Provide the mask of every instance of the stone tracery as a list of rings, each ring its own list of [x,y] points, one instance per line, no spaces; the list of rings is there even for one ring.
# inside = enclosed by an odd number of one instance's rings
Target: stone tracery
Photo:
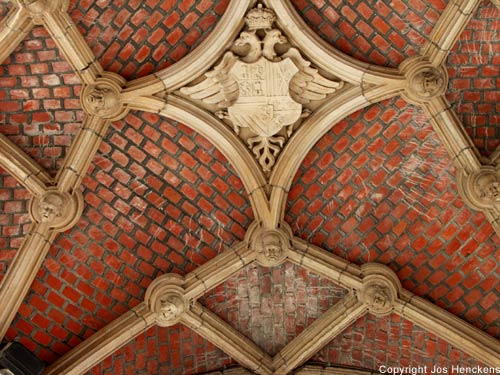
[[[256,12],[249,12],[247,18],[248,31],[243,31],[240,35],[242,41],[235,43],[235,47],[246,47],[250,43],[250,49],[247,53],[240,56],[236,54],[228,55],[222,59],[229,60],[229,64],[235,64],[238,59],[246,63],[256,62],[263,58],[274,64],[278,59],[288,58],[292,61],[296,69],[301,69],[315,80],[321,80],[321,76],[316,69],[310,70],[310,63],[302,57],[301,53],[293,47],[286,52],[279,54],[275,45],[287,43],[280,30],[272,29],[274,18],[260,7]],[[120,118],[125,112],[122,89],[124,82],[113,84],[106,84],[101,81],[86,76],[89,81],[82,95],[82,104],[89,115],[97,118],[90,121],[97,121],[87,129],[94,127],[104,132],[106,121]],[[446,77],[442,68],[435,64],[419,61],[420,65],[406,64],[412,67],[407,70],[401,69],[406,77],[406,85],[404,89],[398,86],[396,90],[404,90],[403,94],[416,103],[428,103],[438,99],[446,86]],[[398,290],[383,278],[377,282],[360,283],[359,277],[354,274],[349,276],[351,285],[347,285],[357,291],[362,303],[371,312],[378,314],[386,314],[394,309],[404,315],[406,310],[416,307],[402,295],[398,297]],[[290,238],[271,226],[261,229],[260,235],[255,237],[254,244],[254,256],[257,261],[263,264],[267,262],[271,266],[283,261],[286,256],[294,257],[298,254],[289,254],[288,249]],[[285,120],[279,119],[278,124],[282,126],[278,131],[285,131],[286,137],[269,131],[263,135],[256,131],[262,139],[250,138],[246,140],[252,149],[257,151],[255,156],[260,162],[261,168],[267,173],[271,172],[277,158],[285,143],[280,137],[287,138],[292,136],[295,123],[287,124]],[[148,312],[154,312],[154,319],[158,325],[170,325],[182,319],[184,312],[189,310],[183,297],[182,282],[173,278],[171,282],[178,287],[175,293],[164,293],[155,302],[150,304],[150,310],[143,315],[149,317]],[[498,200],[498,177],[495,172],[481,173],[476,170],[483,170],[478,166],[479,162],[473,160],[467,167],[473,164],[472,171],[468,170],[467,176],[477,176],[470,192],[481,200],[480,209],[490,209]],[[62,215],[64,198],[60,198],[62,193],[45,193],[34,206],[33,215],[40,223],[50,223],[57,222]],[[339,74],[340,81],[328,80],[325,87],[330,85],[328,94],[316,99],[315,92],[304,91],[300,83],[294,83],[292,77],[289,82],[294,88],[296,101],[300,102],[299,98],[310,100],[321,100],[342,87],[344,81],[350,81],[348,76],[343,77]],[[77,170],[84,173],[88,164],[75,162],[66,169],[65,177],[58,181],[58,188],[64,192],[70,191],[78,185],[80,177],[75,177],[79,173],[69,172],[74,166],[78,166]],[[150,107],[156,105],[160,108],[166,103],[158,103],[158,98],[144,98],[150,94],[147,89],[139,88],[147,94],[138,94],[137,107],[146,106]],[[204,314],[192,314],[185,318],[188,325],[199,328],[203,325],[197,319]],[[223,95],[222,108],[226,107],[231,108],[239,98],[231,95]],[[362,308],[355,299],[347,299],[345,303],[346,309],[351,312]],[[374,72],[366,72],[359,68],[358,74],[350,72],[363,82],[365,72],[367,77]],[[221,114],[222,118],[233,122],[237,115],[232,115],[229,111]],[[254,371],[266,374],[272,371],[273,366],[268,364],[266,368],[258,368]],[[474,350],[482,345],[481,339],[468,344]],[[274,200],[270,198],[269,202],[270,206],[279,205],[279,199]],[[259,30],[264,31],[265,35],[262,40],[255,34]],[[28,7],[32,4],[46,4],[41,0],[24,4]],[[310,261],[312,256],[307,250],[303,258]],[[50,12],[55,12],[55,8],[48,11],[42,17],[51,17]],[[266,224],[276,222],[279,215],[275,214],[276,218],[270,219]],[[234,130],[238,132],[245,127],[236,125]],[[437,115],[430,107],[429,111],[436,120]],[[306,114],[314,116],[314,111],[318,108],[312,108],[311,113]],[[93,147],[98,144],[95,140],[89,144]],[[448,141],[452,142],[453,137],[444,136]],[[78,151],[73,151],[73,155],[79,156]],[[93,152],[88,152],[87,157],[91,157]],[[498,346],[493,343],[493,351]],[[264,45],[257,47],[257,42]],[[36,9],[37,14],[43,12]],[[263,162],[259,159],[264,155]],[[277,2],[269,1],[271,5]],[[85,45],[79,47],[85,50]],[[292,129],[285,129],[288,125]],[[275,188],[269,186],[270,191]],[[495,358],[491,357],[494,364]],[[399,80],[400,76],[394,79]],[[268,193],[268,197],[273,195]],[[339,272],[343,274],[344,270]]]

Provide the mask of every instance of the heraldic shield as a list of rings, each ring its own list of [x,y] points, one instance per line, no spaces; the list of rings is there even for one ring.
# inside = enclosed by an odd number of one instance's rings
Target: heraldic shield
[[[302,112],[302,105],[294,101],[290,95],[289,90],[290,81],[299,70],[291,59],[287,58],[277,62],[272,62],[263,57],[252,63],[237,61],[229,72],[239,85],[239,96],[237,100],[228,110],[228,114],[234,125],[240,127],[249,128],[253,132],[264,137],[270,137],[279,132],[283,127],[295,123],[299,118]]]

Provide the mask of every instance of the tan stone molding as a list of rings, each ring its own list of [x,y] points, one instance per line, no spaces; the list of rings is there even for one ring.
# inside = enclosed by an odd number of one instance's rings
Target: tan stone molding
[[[282,223],[275,229],[269,229],[264,226],[260,226],[257,222],[254,222],[247,231],[246,236],[246,240],[255,257],[256,262],[260,265],[266,267],[274,267],[283,263],[287,258],[291,249],[291,239],[293,236],[292,231],[288,224]]]
[[[237,272],[257,257],[252,241],[263,233],[274,232],[257,227],[252,229],[249,239],[213,259],[185,277],[169,274],[157,278],[148,289],[141,310],[145,329],[153,324],[168,326],[180,322],[218,347],[242,365],[257,374],[272,375],[286,375],[302,364],[357,319],[367,313],[383,316],[392,313],[398,314],[444,339],[454,346],[489,365],[498,366],[500,343],[478,329],[424,300],[403,289],[395,273],[385,265],[369,263],[359,267],[297,238],[291,239],[291,248],[287,250],[287,259],[323,276],[351,290],[340,303],[335,305],[293,340],[272,359],[253,343],[211,312],[195,301],[200,296]],[[128,322],[127,318],[123,318],[123,325],[119,319],[90,338],[91,342],[85,341],[55,363],[51,368],[57,368],[60,374],[74,373],[64,368],[73,364],[68,358],[78,358],[86,366],[82,371],[89,369],[142,331],[134,328],[137,321]],[[124,336],[127,324],[133,324],[131,334]]]
[[[223,16],[209,36],[191,53],[180,61],[155,74],[155,76],[162,80],[167,91],[171,92],[183,86],[192,81],[193,77],[198,77],[211,66],[212,66],[225,50],[227,45],[234,39],[243,25],[245,12],[252,7],[256,0],[240,0],[236,1],[231,1]]]
[[[201,374],[204,375],[254,375],[253,373],[243,368],[239,367],[235,368],[227,369],[224,370]]]
[[[363,284],[361,289],[357,293],[358,300],[363,303],[368,312],[376,316],[385,316],[390,314],[394,311],[394,307],[397,300],[402,289],[401,284],[396,274],[388,267],[384,265],[375,263],[368,263],[360,266],[363,274],[362,278]]]
[[[430,118],[434,129],[453,160],[457,167],[457,184],[459,193],[466,203],[473,209],[482,211],[486,216],[492,225],[497,234],[500,236],[500,206],[493,198],[487,198],[488,195],[492,196],[497,195],[498,186],[495,182],[494,176],[497,174],[497,168],[492,166],[482,165],[482,159],[479,152],[466,132],[456,114],[444,96],[441,96],[430,101],[422,106]]]
[[[421,54],[429,59],[431,64],[435,66],[441,66],[445,61],[448,55],[473,15],[481,1],[479,0],[451,0],[448,4],[431,33],[429,40],[422,49]]]
[[[43,223],[58,232],[66,231],[75,225],[80,218],[83,211],[84,203],[82,193],[78,190],[74,190],[72,194],[58,191],[56,187],[50,187],[42,194],[34,197],[30,200],[29,211],[32,221],[38,223]]]
[[[25,237],[6,273],[0,284],[0,301],[2,301],[2,307],[0,310],[0,340],[3,338],[16,314],[37,273],[43,262],[56,234],[46,223],[34,223]]]
[[[219,255],[185,276],[185,281],[183,285],[185,291],[185,295],[188,300],[196,300],[215,287],[225,281],[255,260],[255,252],[250,248],[246,242],[242,242],[230,248]]]
[[[148,288],[144,299],[150,311],[155,314],[155,321],[158,326],[167,327],[174,325],[180,322],[181,318],[189,309],[189,302],[185,297],[185,291],[183,287],[184,279],[182,276],[175,274],[165,274],[155,279]]]
[[[283,220],[288,192],[294,177],[303,160],[318,141],[325,134],[339,121],[354,112],[379,101],[390,98],[400,93],[401,87],[391,86],[375,86],[365,90],[360,87],[352,87],[340,93],[311,114],[294,134],[283,150],[269,179],[269,184],[272,188],[271,199],[271,212],[270,221],[276,225]]]
[[[285,375],[299,366],[304,363],[323,347],[326,345],[346,328],[358,319],[367,313],[365,306],[352,294],[348,294],[344,298],[316,320],[294,339],[273,358],[274,375]]]
[[[24,39],[34,26],[34,24],[26,10],[22,8],[13,8],[0,23],[0,64],[4,62]]]
[[[43,13],[43,17],[41,21],[68,62],[84,84],[92,84],[98,76],[103,72],[102,68],[77,28],[75,24],[66,12],[58,10]],[[45,0],[50,4],[54,0]]]
[[[292,240],[292,249],[288,253],[288,260],[297,265],[303,267],[344,287],[350,289],[355,289],[359,290],[363,287],[362,272],[360,267],[307,242],[295,236]]]
[[[267,222],[269,217],[269,211],[265,208],[269,207],[266,191],[266,180],[256,161],[245,146],[229,128],[219,120],[207,112],[197,107],[193,104],[183,99],[171,95],[169,96],[165,107],[160,114],[164,116],[185,124],[209,140],[228,160],[241,178],[246,190],[249,194],[252,207],[257,220]]]
[[[491,0],[492,4],[496,6],[496,7],[500,9],[500,0]]]
[[[76,189],[80,184],[107,131],[110,122],[94,116],[86,116],[81,128],[73,141],[67,156],[56,178],[58,190],[62,192],[70,192]]]
[[[13,143],[8,138],[2,134],[0,134],[0,165],[33,195],[37,196],[42,194],[45,192],[47,185],[51,185],[53,183],[52,179],[44,169]]]
[[[314,64],[323,70],[343,80],[357,85],[364,84],[387,85],[400,87],[404,82],[404,78],[397,69],[386,68],[361,62],[342,53],[326,43],[310,29],[304,21],[297,13],[289,1],[279,0],[265,0],[264,2],[267,6],[275,11],[278,17],[277,22],[279,26],[286,34],[292,44],[297,46]]]
[[[467,173],[471,173],[478,170],[481,166],[479,152],[466,132],[457,116],[444,96],[440,96],[425,104],[423,108],[427,113],[430,118],[432,126],[451,157],[456,164],[458,168],[463,170]]]
[[[85,340],[76,347],[46,369],[43,374],[46,375],[79,375],[84,373],[103,360],[131,340],[154,325],[155,321],[155,317],[144,302],[137,306],[121,316]]]
[[[121,119],[127,115],[129,109],[123,101],[121,93],[122,89],[126,82],[124,78],[114,73],[102,72],[93,83],[84,86],[81,93],[80,100],[83,109],[88,115],[98,117],[104,120],[114,121]]]
[[[182,316],[182,323],[189,327],[195,332],[209,341],[227,354],[236,361],[256,374],[263,375],[273,375],[273,370],[272,359],[250,340],[237,331],[212,312],[198,303],[192,306],[191,310]]]
[[[446,69],[442,66],[434,66],[425,58],[421,56],[414,56],[404,61],[399,68],[406,78],[406,83],[405,90],[402,92],[403,98],[409,102],[417,105],[428,102],[445,94],[448,84],[448,75]]]
[[[403,291],[400,299],[396,301],[395,312],[404,318],[409,320],[439,337],[448,342],[455,347],[467,353],[486,365],[496,367],[500,367],[500,342],[477,328],[465,322],[453,315],[431,303],[407,291]]]

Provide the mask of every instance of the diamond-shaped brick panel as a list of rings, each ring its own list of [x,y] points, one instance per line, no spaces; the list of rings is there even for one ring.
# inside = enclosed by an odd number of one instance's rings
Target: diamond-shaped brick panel
[[[235,363],[224,353],[207,341],[189,329],[181,325],[177,325],[169,328],[153,327],[148,330],[117,351],[87,373],[87,375],[148,375],[152,374],[159,375],[179,375],[198,374],[213,371]]]
[[[22,149],[50,173],[55,175],[66,154],[74,136],[80,127],[83,115],[78,97],[81,87],[79,79],[74,73],[69,65],[63,58],[53,40],[42,27],[36,27],[24,40],[10,57],[0,67],[0,133],[5,135]]]
[[[83,185],[85,208],[81,219],[73,229],[58,237],[8,333],[9,338],[22,338],[38,356],[47,362],[51,362],[97,330],[143,300],[146,289],[154,278],[166,272],[186,274],[243,238],[246,227],[253,221],[251,210],[240,179],[233,172],[225,158],[207,141],[184,126],[148,113],[129,114],[124,121],[114,123],[103,144]]]
[[[469,24],[461,35],[447,61],[448,72],[450,78],[447,98],[452,104],[467,131],[482,154],[489,155],[500,145],[500,83],[498,79],[500,72],[500,42],[497,36],[500,31],[500,10],[489,1],[483,1]]]
[[[252,264],[246,267],[237,274],[205,295],[200,302],[227,322],[237,330],[254,342],[270,355],[274,355],[327,310],[335,304],[346,294],[346,290],[321,277],[300,267],[287,262],[277,267],[267,268]]]
[[[459,197],[456,189],[453,164],[425,116],[415,107],[408,105],[401,99],[393,99],[357,112],[334,126],[310,151],[296,176],[289,195],[287,218],[295,234],[355,263],[378,262],[388,265],[397,273],[405,288],[433,302],[497,337],[500,333],[498,305],[500,300],[500,269],[496,260],[500,258],[500,240],[483,214],[469,210]]]
[[[362,61],[385,66],[397,67],[405,58],[418,54],[446,5],[446,1],[440,0],[425,1],[419,0],[372,1],[360,0],[349,1],[339,0],[291,0],[296,9],[312,29],[327,42],[341,51]]]
[[[412,367],[427,366],[427,371],[419,372],[428,375],[435,366],[446,369],[452,374],[452,366],[472,367],[484,365],[463,352],[455,348],[448,343],[407,320],[395,315],[391,315],[384,317],[378,317],[367,315],[354,323],[316,354],[313,359],[322,362],[334,363],[339,365],[360,367],[371,370],[379,371],[381,366],[392,367]]]
[[[28,212],[30,193],[24,188],[12,177],[0,168],[0,281],[6,273],[8,267],[14,256],[16,251],[21,244],[25,234],[29,231],[29,225],[31,221]]]
[[[176,62],[193,50],[210,34],[227,7],[229,1],[197,0],[148,1],[138,0],[114,0],[110,1],[72,1],[69,12],[94,53],[105,69],[120,74],[129,80],[158,71]]]

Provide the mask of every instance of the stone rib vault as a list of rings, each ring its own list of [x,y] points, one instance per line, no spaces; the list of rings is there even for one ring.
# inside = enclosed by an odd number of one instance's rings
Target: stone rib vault
[[[354,263],[301,238],[285,220],[294,179],[308,155],[336,124],[363,109],[399,96],[424,112],[456,168],[456,185],[461,198],[473,210],[481,212],[500,236],[500,159],[495,152],[488,158],[481,155],[445,96],[449,80],[446,62],[453,47],[480,5],[478,0],[455,0],[449,1],[419,54],[406,59],[396,68],[377,66],[354,59],[326,44],[304,22],[290,2],[282,0],[232,0],[209,36],[192,52],[175,64],[147,76],[129,80],[116,73],[105,71],[68,13],[69,0],[15,0],[0,24],[0,61],[5,62],[34,27],[43,26],[82,84],[80,103],[85,114],[81,125],[56,175],[52,175],[11,139],[0,131],[0,166],[30,193],[29,212],[32,223],[0,283],[0,336],[5,338],[55,240],[77,225],[89,203],[81,191],[81,186],[112,125],[135,113],[171,119],[187,126],[212,144],[234,169],[248,198],[254,223],[242,228],[244,239],[221,251],[198,267],[165,273],[142,285],[146,290],[126,311],[77,345],[73,345],[47,368],[46,374],[84,374],[127,343],[154,326],[167,327],[181,324],[220,349],[241,367],[213,374],[304,374],[371,373],[306,364],[324,347],[355,322],[367,315],[382,317],[395,314],[433,334],[487,366],[500,368],[500,343],[496,338],[402,285],[399,274],[379,262]],[[345,295],[272,356],[199,301],[205,295],[253,263],[270,269],[289,262],[346,289]],[[496,297],[496,314],[498,318],[498,282],[489,291]],[[498,269],[498,249],[492,252],[493,269]],[[175,199],[165,191],[167,199]]]

